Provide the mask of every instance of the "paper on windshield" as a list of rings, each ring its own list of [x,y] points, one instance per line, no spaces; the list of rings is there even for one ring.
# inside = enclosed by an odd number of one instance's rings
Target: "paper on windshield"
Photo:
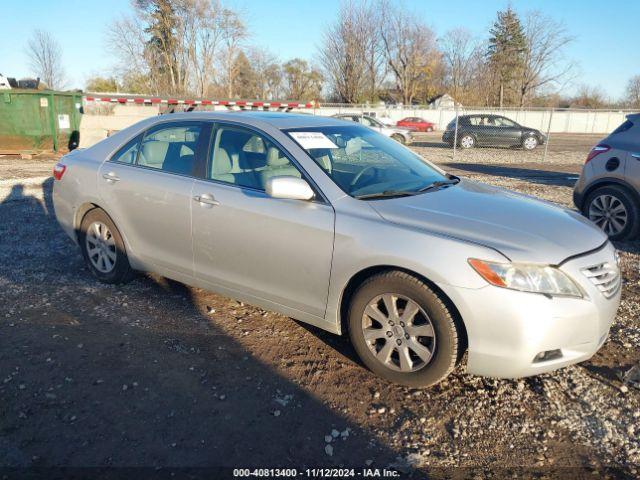
[[[296,140],[305,150],[316,149],[336,149],[339,147],[321,132],[289,132],[290,136]]]

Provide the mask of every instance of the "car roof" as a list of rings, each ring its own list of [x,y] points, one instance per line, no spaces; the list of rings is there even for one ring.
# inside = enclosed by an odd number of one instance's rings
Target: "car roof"
[[[343,125],[346,121],[335,118],[309,114],[280,112],[248,111],[243,111],[218,112],[214,111],[184,112],[166,114],[159,117],[163,120],[174,119],[177,121],[198,120],[208,120],[231,121],[257,127],[267,124],[279,129],[283,129],[303,127],[334,126]]]
[[[465,118],[484,117],[503,117],[503,115],[492,114],[480,113],[475,113],[477,114],[473,114],[461,115],[460,118]]]

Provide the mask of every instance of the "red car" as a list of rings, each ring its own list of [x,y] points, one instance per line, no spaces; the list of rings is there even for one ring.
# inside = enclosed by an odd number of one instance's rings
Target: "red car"
[[[408,128],[414,131],[421,132],[431,132],[435,130],[435,124],[418,117],[407,117],[397,122],[397,126]]]

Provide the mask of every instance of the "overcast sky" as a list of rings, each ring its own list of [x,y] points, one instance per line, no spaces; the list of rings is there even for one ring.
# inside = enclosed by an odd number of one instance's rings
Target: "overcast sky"
[[[0,73],[18,78],[31,75],[25,51],[28,38],[32,30],[38,28],[47,30],[55,36],[62,46],[65,67],[70,80],[69,88],[83,88],[86,79],[95,74],[108,74],[115,61],[105,46],[105,31],[108,23],[131,10],[130,0],[11,0],[4,2],[0,19]],[[511,4],[520,14],[534,8],[563,22],[575,40],[566,51],[567,57],[579,64],[579,75],[576,82],[599,87],[614,99],[622,96],[629,78],[640,73],[640,52],[637,39],[638,20],[640,16],[640,0],[610,0],[605,2],[593,0],[512,0]],[[341,0],[232,0],[225,3],[241,10],[249,27],[252,43],[268,49],[284,60],[293,57],[302,57],[313,62],[317,57],[317,48],[321,41],[323,27],[335,19]],[[420,15],[439,36],[454,27],[466,27],[479,37],[486,37],[497,10],[505,8],[508,0],[470,0],[464,1],[446,0],[406,0],[403,5]]]

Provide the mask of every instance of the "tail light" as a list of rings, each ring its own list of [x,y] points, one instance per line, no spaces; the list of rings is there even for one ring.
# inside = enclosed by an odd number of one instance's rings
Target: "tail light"
[[[588,155],[586,159],[585,164],[589,162],[598,155],[602,153],[604,153],[610,150],[612,148],[608,145],[604,144],[599,144],[594,147],[591,150]]]
[[[54,179],[58,181],[61,180],[65,172],[67,167],[64,164],[60,163],[56,163],[56,164],[53,168],[53,175]]]

